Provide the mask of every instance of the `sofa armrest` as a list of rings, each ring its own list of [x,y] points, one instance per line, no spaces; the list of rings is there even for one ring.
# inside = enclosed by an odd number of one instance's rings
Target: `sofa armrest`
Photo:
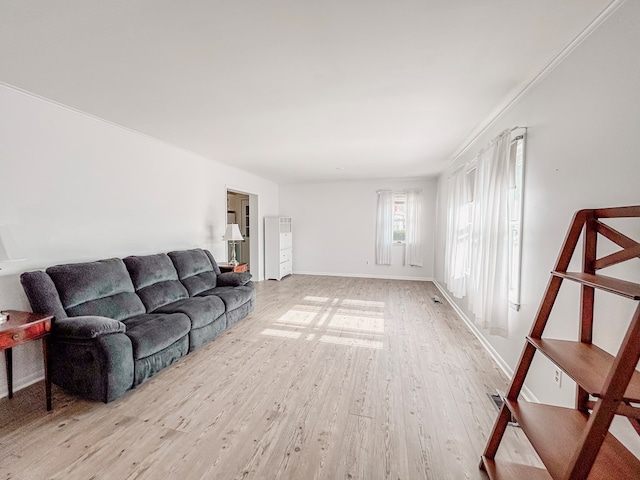
[[[97,316],[81,316],[77,317],[69,317],[53,321],[53,335],[59,338],[80,339],[88,339],[97,338],[101,336],[116,333],[123,333],[127,330],[125,324],[117,320],[105,317]]]
[[[101,316],[82,316],[54,320],[48,348],[49,371],[52,382],[74,393],[89,399],[101,401],[107,403],[119,397],[133,387],[134,375],[134,367],[133,350],[130,338],[125,333],[126,327],[122,322]]]
[[[234,287],[238,286],[242,286],[246,284],[251,280],[252,276],[250,273],[244,272],[225,272],[217,276],[217,286],[230,286]]]

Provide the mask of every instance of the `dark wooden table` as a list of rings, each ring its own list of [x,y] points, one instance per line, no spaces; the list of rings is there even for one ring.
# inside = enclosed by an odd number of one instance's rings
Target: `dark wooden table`
[[[27,342],[39,339],[42,339],[46,396],[46,407],[48,411],[51,410],[51,382],[49,376],[48,368],[47,345],[53,317],[48,315],[9,310],[4,312],[9,314],[9,321],[0,324],[0,350],[4,350],[7,376],[8,392],[8,399],[13,397],[13,368],[12,348]]]

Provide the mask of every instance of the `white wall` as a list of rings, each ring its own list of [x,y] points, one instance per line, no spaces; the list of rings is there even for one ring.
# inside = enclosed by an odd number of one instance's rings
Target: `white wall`
[[[354,181],[307,184],[284,185],[280,187],[280,214],[293,217],[293,271],[298,273],[414,279],[424,280],[433,278],[433,247],[435,219],[436,179],[400,179],[396,180]],[[422,188],[423,200],[424,267],[404,266],[404,245],[393,246],[392,265],[375,265],[375,240],[377,191],[384,189],[397,190]]]
[[[630,1],[624,4],[539,83],[532,89],[439,178],[435,277],[443,286],[445,223],[448,175],[458,166],[470,160],[480,149],[503,129],[517,125],[528,127],[526,154],[522,275],[522,307],[519,312],[511,311],[508,339],[480,333],[511,368],[515,367],[545,288],[573,213],[578,209],[640,204],[640,87],[640,2]],[[636,303],[599,293],[596,298],[595,342],[614,354],[631,316]],[[556,338],[577,339],[579,287],[565,282],[546,333]],[[549,362],[537,360],[526,384],[540,401],[565,405],[573,405],[574,386],[566,377],[561,389],[552,383],[553,368]],[[611,273],[633,281],[640,281],[638,261]],[[628,232],[640,239],[640,227],[637,223]],[[463,299],[455,301],[466,312],[467,301]],[[580,262],[574,262],[573,269],[580,269]]]
[[[226,260],[225,244],[222,240],[226,223],[226,193],[228,185],[257,194],[259,198],[259,216],[278,214],[278,188],[277,184],[162,142],[6,87],[0,87],[0,223],[10,224],[15,238],[28,258],[26,262],[0,265],[0,308],[30,310],[19,282],[19,274],[26,270],[43,268],[54,264],[137,254],[148,254],[193,247],[209,248],[217,259]],[[14,380],[17,388],[42,377],[40,345],[34,342],[14,349]],[[6,395],[5,369],[0,370],[0,396]],[[261,279],[264,273],[261,268],[253,274]],[[262,221],[257,242],[262,245]],[[258,265],[263,265],[261,248]]]

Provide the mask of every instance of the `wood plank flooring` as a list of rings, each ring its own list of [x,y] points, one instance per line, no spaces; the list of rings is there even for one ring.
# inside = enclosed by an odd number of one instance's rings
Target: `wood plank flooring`
[[[507,388],[507,380],[448,304],[434,304],[430,298],[438,293],[433,283],[369,279],[294,275],[279,282],[259,282],[256,311],[213,342],[186,357],[125,396],[107,405],[78,399],[54,386],[53,412],[45,412],[43,381],[16,393],[13,400],[0,399],[0,479],[384,479],[486,479],[477,466],[496,414],[485,393]],[[510,426],[498,456],[537,465],[538,460],[519,430]]]

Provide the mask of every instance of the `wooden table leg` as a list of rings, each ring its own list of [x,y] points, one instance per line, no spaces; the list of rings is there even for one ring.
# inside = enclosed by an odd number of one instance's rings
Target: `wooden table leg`
[[[44,337],[42,340],[43,353],[44,369],[44,374],[46,397],[46,408],[49,412],[52,408],[51,383],[51,380],[49,374],[49,364],[47,351],[48,343],[48,338]]]
[[[12,365],[12,348],[7,348],[4,350],[5,356],[6,371],[8,390],[8,397],[9,399],[13,398],[13,388]]]

